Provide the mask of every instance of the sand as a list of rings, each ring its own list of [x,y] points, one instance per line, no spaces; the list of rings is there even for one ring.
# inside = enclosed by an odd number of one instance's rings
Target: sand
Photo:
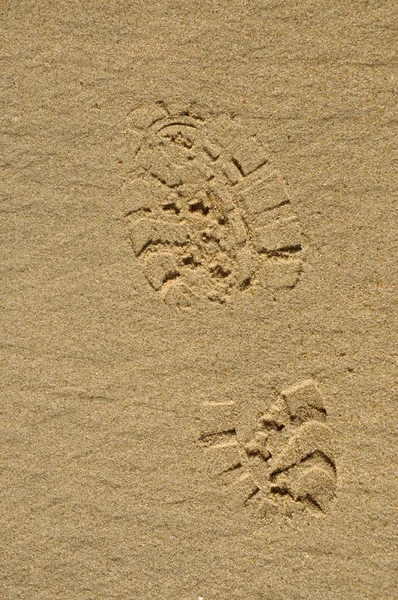
[[[248,0],[183,2],[3,0],[1,7],[1,219],[2,301],[0,598],[6,600],[365,600],[398,598],[396,521],[397,265],[396,91],[397,7],[394,1],[339,2]]]

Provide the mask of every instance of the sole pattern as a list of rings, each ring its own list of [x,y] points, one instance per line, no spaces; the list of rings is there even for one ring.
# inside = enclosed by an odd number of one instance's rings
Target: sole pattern
[[[300,224],[292,209],[286,185],[281,175],[270,166],[267,149],[254,135],[250,135],[240,121],[227,115],[212,116],[191,106],[178,108],[155,104],[138,108],[129,115],[128,129],[135,144],[135,170],[123,185],[124,213],[129,232],[131,246],[151,287],[169,304],[182,308],[188,308],[204,300],[224,305],[236,294],[260,290],[274,291],[283,288],[292,288],[298,283],[303,263],[302,237]]]
[[[210,472],[228,492],[229,501],[254,508],[259,515],[282,514],[289,516],[307,509],[317,512],[325,512],[336,493],[336,467],[334,446],[331,432],[327,424],[327,414],[321,393],[313,380],[306,380],[281,392],[268,411],[261,414],[250,425],[240,414],[236,402],[207,402],[202,405],[202,427],[198,442],[205,454],[205,461]]]

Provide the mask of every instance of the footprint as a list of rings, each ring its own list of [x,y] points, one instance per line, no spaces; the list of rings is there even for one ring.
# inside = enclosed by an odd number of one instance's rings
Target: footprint
[[[125,206],[125,217],[129,229],[131,246],[151,287],[169,304],[187,308],[202,300],[220,304],[230,301],[235,295],[260,290],[272,292],[277,289],[294,287],[299,280],[303,261],[303,253],[300,224],[292,211],[289,198],[283,178],[270,167],[267,149],[253,136],[249,134],[238,120],[226,115],[212,117],[192,106],[175,108],[159,103],[138,108],[129,115],[128,131],[140,139],[133,177],[125,182],[121,192]]]
[[[238,505],[252,506],[260,516],[272,513],[288,515],[309,508],[319,512],[325,512],[336,493],[336,474],[335,451],[331,431],[327,425],[327,415],[323,399],[317,386],[313,380],[306,380],[283,391],[267,411],[259,416],[255,422],[250,437],[245,436],[240,425],[238,408],[234,402],[209,402],[202,405],[202,429],[198,440],[205,453],[205,461],[211,473]]]

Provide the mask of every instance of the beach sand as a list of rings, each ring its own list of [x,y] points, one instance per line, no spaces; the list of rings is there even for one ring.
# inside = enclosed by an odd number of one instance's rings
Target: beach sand
[[[1,169],[2,345],[0,477],[0,597],[5,600],[391,600],[398,597],[396,531],[397,265],[397,214],[396,93],[397,5],[392,1],[341,2],[249,0],[152,1],[94,0],[2,0],[1,12]]]

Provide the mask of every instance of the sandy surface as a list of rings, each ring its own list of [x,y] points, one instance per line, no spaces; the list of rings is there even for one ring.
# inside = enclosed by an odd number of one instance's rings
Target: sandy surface
[[[397,598],[396,479],[397,314],[396,95],[397,10],[395,2],[235,1],[164,2],[3,0],[1,7],[1,169],[2,351],[1,402],[0,598],[6,600],[352,600]]]

